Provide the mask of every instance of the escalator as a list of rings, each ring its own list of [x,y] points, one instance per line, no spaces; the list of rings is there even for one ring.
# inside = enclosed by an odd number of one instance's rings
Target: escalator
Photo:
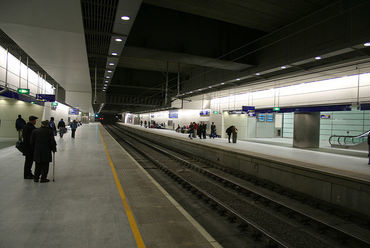
[[[369,130],[360,135],[356,136],[333,135],[329,137],[329,142],[331,146],[331,147],[342,148],[352,149],[359,150],[363,150],[367,151],[368,149],[367,139],[369,134],[370,130]]]

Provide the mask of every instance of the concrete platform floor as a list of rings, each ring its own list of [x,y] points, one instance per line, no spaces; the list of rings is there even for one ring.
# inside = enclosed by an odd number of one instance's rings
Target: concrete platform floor
[[[76,134],[76,139],[71,139],[69,132],[62,138],[56,137],[57,142],[56,165],[56,181],[42,184],[23,179],[23,168],[24,158],[14,146],[6,148],[0,150],[0,173],[3,177],[0,181],[0,247],[8,248],[29,247],[126,247],[144,247],[137,244],[113,176],[99,132],[99,124],[88,124],[78,128]],[[212,244],[212,238],[201,234],[202,228],[197,229],[184,215],[159,189],[139,168],[136,164],[110,136],[106,131],[101,130],[113,162],[117,169],[118,179],[126,193],[126,199],[136,221],[146,247],[217,247],[217,241]],[[52,169],[50,164],[49,179],[52,175]]]
[[[290,162],[297,166],[301,166],[320,171],[341,175],[347,177],[368,181],[370,181],[370,165],[368,165],[368,158],[361,154],[358,157],[350,155],[331,153],[304,149],[300,149],[286,146],[282,146],[270,144],[260,143],[238,140],[236,144],[230,143],[225,138],[205,139],[196,138],[192,140],[188,139],[188,134],[177,133],[172,130],[162,129],[151,129],[147,128],[146,131],[185,139],[189,140],[189,142],[198,142],[224,149],[226,150],[231,149],[231,150],[271,159],[276,160]],[[119,124],[134,128],[145,129],[145,128],[137,125],[133,125],[120,123]]]

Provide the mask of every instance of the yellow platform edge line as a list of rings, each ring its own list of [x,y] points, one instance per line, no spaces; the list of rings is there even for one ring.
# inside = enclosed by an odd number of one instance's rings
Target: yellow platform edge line
[[[123,205],[129,221],[130,226],[132,231],[138,248],[145,248],[145,245],[141,235],[138,228],[134,217],[130,207],[126,199],[126,197],[123,190],[117,175],[115,168],[108,151],[106,146],[102,135],[100,130],[99,128],[99,133],[109,162],[119,193],[122,200]]]

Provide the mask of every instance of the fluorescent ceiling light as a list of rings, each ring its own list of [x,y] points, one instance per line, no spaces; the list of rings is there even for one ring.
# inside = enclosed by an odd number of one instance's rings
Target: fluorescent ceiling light
[[[320,56],[316,56],[315,59],[318,60],[322,59],[322,57]]]
[[[113,66],[115,64],[113,63],[109,63],[110,66]]]
[[[119,55],[115,52],[112,52],[113,57],[114,56],[115,56]]]
[[[106,71],[109,73],[112,73],[112,71],[110,70]]]
[[[281,66],[281,69],[286,69],[288,67],[284,66]]]
[[[241,79],[239,78],[235,79],[238,81]]]
[[[201,91],[203,89],[198,89],[198,91]]]
[[[106,78],[110,78],[110,76],[106,76]]]
[[[364,46],[368,47],[369,45],[370,47],[370,42],[366,42],[365,44],[364,42]]]
[[[122,39],[120,38],[115,38],[115,41],[120,42],[122,42]]]
[[[108,80],[105,80],[105,83],[108,83]]]
[[[193,93],[191,90],[189,93]]]
[[[259,76],[260,74],[261,73],[256,73],[255,75]]]
[[[224,85],[226,83],[221,83],[219,84]]]
[[[130,19],[130,17],[128,16],[122,16],[121,19],[125,21],[131,20]]]
[[[208,86],[208,88],[212,88],[212,86]]]

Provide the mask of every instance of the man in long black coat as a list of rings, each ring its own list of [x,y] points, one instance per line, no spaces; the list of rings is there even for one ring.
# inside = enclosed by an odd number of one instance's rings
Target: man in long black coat
[[[33,159],[33,149],[31,146],[31,135],[34,129],[36,129],[35,125],[38,118],[35,116],[29,116],[29,121],[26,125],[23,130],[22,137],[23,135],[23,142],[24,146],[23,155],[25,156],[24,173],[24,179],[33,179],[34,177],[31,170],[32,169]]]
[[[56,143],[54,137],[53,131],[49,127],[49,121],[42,121],[42,125],[41,128],[37,129],[32,132],[31,139],[31,144],[34,149],[34,159],[36,166],[34,176],[34,181],[38,183],[41,174],[41,183],[49,182],[47,176],[49,169],[49,162],[52,162],[52,152],[56,152]]]

